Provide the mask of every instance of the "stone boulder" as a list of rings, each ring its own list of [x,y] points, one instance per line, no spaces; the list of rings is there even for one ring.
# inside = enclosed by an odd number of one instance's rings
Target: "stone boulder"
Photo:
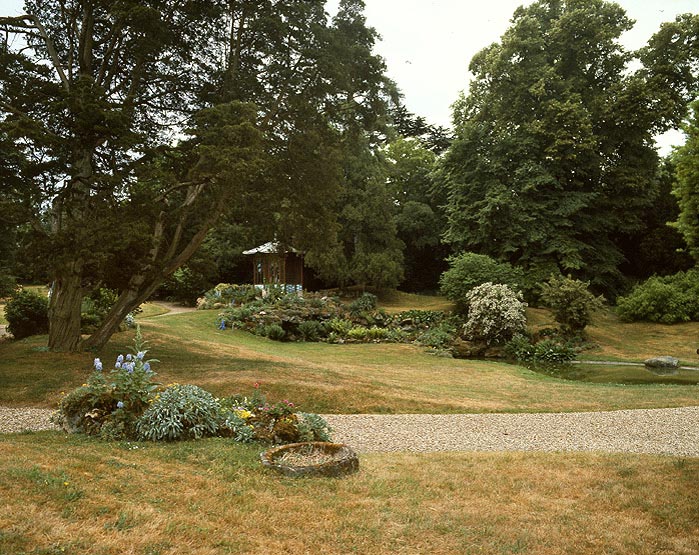
[[[677,358],[669,356],[660,356],[656,357],[650,358],[644,361],[644,365],[649,368],[658,369],[675,369],[679,367],[679,361]]]

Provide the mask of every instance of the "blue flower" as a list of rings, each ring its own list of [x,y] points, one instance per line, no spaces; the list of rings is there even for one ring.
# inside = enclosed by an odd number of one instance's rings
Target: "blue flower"
[[[131,361],[133,357],[132,356],[131,354],[127,354],[126,356],[126,360],[129,361]]]
[[[136,356],[136,357],[138,360],[142,360],[144,358],[145,354],[145,352],[143,351],[139,351]]]
[[[124,361],[124,357],[123,354],[119,354],[121,355],[118,355],[117,360],[118,363],[122,363]]]
[[[97,372],[102,371],[103,367],[102,363],[99,358],[95,358],[94,361],[94,367]]]
[[[143,366],[144,371],[149,372],[151,372],[151,367],[149,362],[145,362]]]
[[[115,368],[121,368],[122,366],[121,362],[117,361],[115,364]]]
[[[220,331],[221,330],[225,330],[226,328],[226,324],[225,320],[222,320],[219,326]]]
[[[124,403],[121,401],[120,400],[117,404],[117,408],[122,409],[124,407]]]

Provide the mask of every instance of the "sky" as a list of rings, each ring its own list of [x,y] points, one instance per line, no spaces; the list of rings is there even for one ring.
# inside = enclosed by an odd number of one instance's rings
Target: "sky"
[[[388,76],[396,82],[404,95],[404,103],[411,112],[426,118],[429,123],[447,126],[451,124],[451,105],[458,97],[460,91],[467,91],[469,80],[468,66],[472,57],[483,48],[497,41],[509,26],[514,10],[522,4],[530,4],[532,0],[365,0],[367,24],[375,28],[382,37],[375,50],[386,62]],[[699,11],[699,0],[616,0],[636,23],[633,29],[622,37],[622,42],[627,49],[632,50],[642,47],[659,28],[662,22],[674,20],[678,14]],[[679,132],[671,132],[658,140],[661,152],[666,155],[672,144],[683,144],[683,135]],[[327,12],[332,13],[339,0],[330,0]]]
[[[508,27],[514,10],[522,4],[530,4],[532,0],[365,0],[367,23],[376,29],[382,38],[376,45],[376,51],[386,62],[388,76],[394,80],[404,95],[404,102],[410,111],[425,118],[429,123],[446,126],[451,124],[451,105],[462,91],[467,91],[469,80],[468,66],[472,57],[481,49],[497,41]],[[699,0],[616,0],[637,23],[622,39],[624,46],[632,50],[643,46],[663,21],[673,21],[678,14],[699,11]],[[21,13],[22,0],[0,0],[0,15],[12,15]],[[682,133],[671,132],[658,140],[662,153],[668,153],[670,145],[683,143]],[[327,11],[334,14],[340,0],[328,0]]]

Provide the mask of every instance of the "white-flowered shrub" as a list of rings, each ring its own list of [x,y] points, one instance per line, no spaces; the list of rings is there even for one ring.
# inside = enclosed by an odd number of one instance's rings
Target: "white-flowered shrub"
[[[465,297],[468,309],[468,317],[463,329],[465,338],[476,341],[482,341],[489,344],[498,344],[508,342],[514,335],[524,332],[526,325],[526,317],[525,310],[527,305],[523,302],[521,294],[513,291],[508,286],[487,282],[471,290]]]

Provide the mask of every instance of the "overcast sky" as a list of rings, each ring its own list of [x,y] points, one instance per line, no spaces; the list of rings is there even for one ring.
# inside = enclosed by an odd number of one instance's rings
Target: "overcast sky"
[[[386,61],[389,76],[396,82],[404,95],[404,102],[409,110],[424,117],[431,123],[447,126],[451,124],[451,105],[457,98],[460,91],[467,90],[470,77],[468,71],[470,60],[479,50],[497,41],[508,27],[513,13],[519,5],[532,4],[532,0],[365,0],[367,23],[378,31],[382,38],[375,49]],[[664,21],[673,21],[679,14],[699,11],[699,0],[616,0],[637,23],[622,39],[624,46],[631,50],[643,47]],[[683,143],[682,133],[671,132],[658,140],[662,153],[668,153],[670,145]],[[340,0],[331,0],[328,4],[330,12]]]
[[[389,76],[396,82],[403,93],[405,103],[409,110],[426,118],[430,123],[449,126],[451,122],[451,105],[457,98],[459,92],[468,88],[468,66],[473,55],[483,48],[498,40],[507,28],[514,10],[522,4],[530,4],[532,0],[365,0],[367,22],[383,36],[376,49],[386,62]],[[624,45],[630,50],[643,46],[663,21],[673,21],[678,14],[699,11],[699,0],[616,0],[637,23],[623,38]],[[22,0],[0,0],[1,14],[15,14],[21,12]],[[676,133],[662,141],[665,151],[668,144],[681,142],[681,135]],[[339,0],[328,0],[328,13],[334,13]]]

